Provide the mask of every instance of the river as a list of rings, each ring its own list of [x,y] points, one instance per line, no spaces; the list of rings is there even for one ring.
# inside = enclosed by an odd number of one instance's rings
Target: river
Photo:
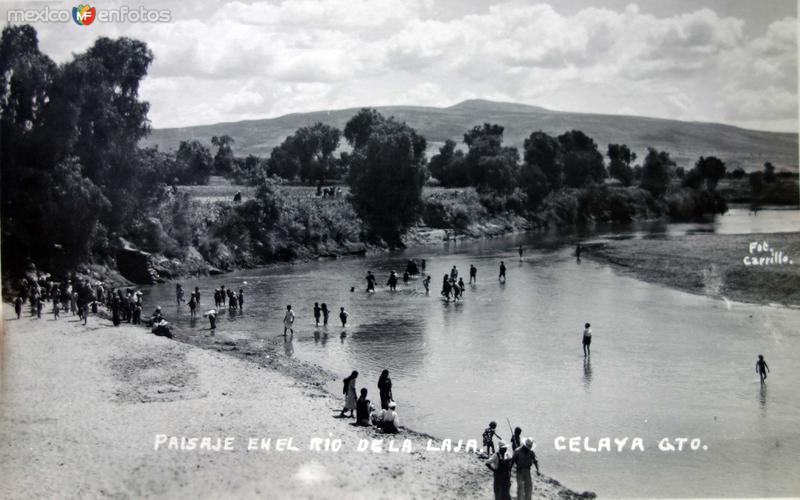
[[[732,303],[686,293],[619,275],[607,266],[573,257],[574,242],[581,239],[656,237],[674,238],[684,234],[800,231],[800,212],[793,210],[763,210],[753,217],[743,208],[735,208],[707,223],[610,226],[575,232],[533,233],[486,241],[458,242],[371,257],[321,261],[244,271],[183,283],[187,290],[201,286],[204,311],[211,301],[213,288],[222,285],[245,289],[245,311],[230,317],[224,312],[218,322],[218,336],[277,339],[286,304],[293,304],[298,316],[294,338],[285,344],[286,354],[321,365],[344,376],[356,368],[360,373],[358,387],[367,387],[374,402],[378,400],[376,382],[381,369],[389,368],[403,424],[442,438],[478,439],[490,420],[496,420],[500,436],[509,438],[507,419],[535,439],[542,470],[575,490],[595,490],[600,496],[800,496],[797,458],[800,454],[800,393],[795,385],[800,379],[800,309]],[[381,285],[375,294],[366,294],[364,276],[371,269],[383,285],[391,269],[401,274],[409,258],[424,258],[433,277],[430,296],[425,294],[419,279],[390,292]],[[574,451],[555,449],[558,436],[589,438],[589,447],[596,447],[600,438],[642,438],[644,451],[626,444],[622,451]],[[438,293],[443,275],[455,265],[467,282],[470,263],[478,268],[477,285],[468,286],[463,303],[444,302]],[[164,312],[184,334],[207,334],[205,321],[188,322],[188,308],[169,305]],[[699,438],[700,450],[661,451],[659,439]],[[147,303],[174,304],[173,283],[146,289]],[[313,302],[326,302],[333,311],[328,328],[314,328]],[[772,371],[766,385],[761,387],[753,368],[758,353],[763,353]],[[585,360],[580,346],[583,323],[590,322],[594,333],[591,358]],[[340,328],[337,313],[343,305],[351,315],[347,328]],[[501,259],[508,265],[508,281],[498,283],[497,272]],[[526,246],[522,262],[516,252],[517,245]],[[330,384],[330,391],[338,394],[341,382]],[[299,414],[291,418],[320,418]]]

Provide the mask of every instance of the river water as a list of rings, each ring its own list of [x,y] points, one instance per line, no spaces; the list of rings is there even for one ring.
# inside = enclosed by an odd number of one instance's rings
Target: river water
[[[224,312],[218,322],[217,336],[274,340],[283,332],[281,322],[286,304],[292,304],[298,315],[293,341],[285,343],[286,354],[324,366],[344,376],[356,368],[360,373],[358,387],[367,387],[374,402],[378,400],[376,382],[382,368],[390,370],[402,423],[444,439],[478,439],[490,420],[497,420],[499,435],[509,438],[507,419],[536,440],[541,469],[574,489],[595,491],[602,496],[800,496],[797,460],[800,455],[800,336],[800,309],[749,305],[693,295],[619,275],[607,266],[587,260],[578,263],[572,254],[576,239],[631,238],[659,235],[667,238],[707,232],[730,233],[800,231],[800,211],[766,209],[751,217],[745,209],[734,209],[708,223],[611,226],[575,233],[528,234],[479,242],[459,242],[372,257],[279,266],[184,282],[186,288],[202,287],[204,311],[209,306],[214,286],[245,288],[245,311],[230,317]],[[418,279],[392,293],[381,286],[375,294],[366,294],[364,276],[370,268],[383,284],[391,269],[402,273],[408,258],[425,258],[433,279],[429,296]],[[438,294],[442,277],[454,264],[467,282],[470,263],[478,268],[478,284],[468,287],[463,304],[446,303]],[[574,451],[556,449],[558,436],[588,438],[593,449],[601,438],[642,438],[644,450],[632,449],[630,439],[622,451]],[[164,311],[183,334],[208,334],[206,321],[188,322],[188,308],[169,305]],[[662,452],[657,445],[662,438],[699,438],[701,449]],[[174,284],[147,288],[147,303],[174,304]],[[333,311],[328,328],[314,328],[313,302],[326,302]],[[761,387],[753,368],[758,353],[763,353],[772,371],[766,385]],[[594,333],[591,359],[585,360],[580,346],[583,323],[590,322]],[[343,305],[351,315],[347,328],[340,328],[337,313]],[[508,267],[508,281],[499,284],[496,271],[502,259]],[[516,246],[525,245],[524,260],[519,261]],[[334,381],[329,388],[336,395],[342,384]]]

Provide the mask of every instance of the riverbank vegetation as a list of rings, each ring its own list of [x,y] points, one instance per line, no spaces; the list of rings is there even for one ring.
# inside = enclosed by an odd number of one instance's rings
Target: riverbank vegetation
[[[364,253],[369,248],[394,248],[425,241],[425,234],[478,237],[536,228],[596,222],[659,218],[686,220],[726,211],[725,192],[740,198],[746,182],[755,201],[789,200],[791,180],[775,172],[774,166],[748,176],[727,172],[724,160],[712,156],[700,157],[693,166],[678,166],[667,151],[650,148],[642,161],[623,143],[611,144],[602,152],[593,138],[576,129],[555,136],[533,129],[520,150],[504,143],[504,125],[487,122],[464,131],[462,141],[447,140],[429,160],[426,156],[427,139],[404,122],[367,107],[356,113],[342,129],[320,123],[296,129],[266,157],[237,157],[232,136],[215,134],[208,145],[196,140],[182,140],[173,153],[138,145],[149,132],[148,104],[139,98],[139,86],[154,58],[144,42],[126,38],[99,38],[88,50],[59,66],[39,50],[36,31],[28,25],[3,29],[0,74],[3,184],[2,227],[4,274],[17,275],[33,266],[58,274],[95,264],[113,270],[122,252],[149,270],[128,277],[135,281],[226,270],[283,260]],[[223,178],[230,187],[209,186],[210,180]]]

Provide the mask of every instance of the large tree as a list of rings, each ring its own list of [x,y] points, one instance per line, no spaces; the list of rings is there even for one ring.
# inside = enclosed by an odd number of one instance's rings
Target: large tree
[[[468,146],[468,151],[465,157],[466,165],[471,184],[481,191],[488,191],[500,194],[507,194],[514,190],[518,174],[519,153],[515,148],[503,146],[503,137],[504,127],[497,124],[485,123],[481,126],[475,126],[464,134],[464,141]]]
[[[547,179],[548,190],[556,190],[562,187],[563,183],[563,166],[561,162],[561,146],[558,140],[554,137],[542,131],[535,131],[524,142],[524,161],[527,165],[537,167]]]
[[[607,148],[607,156],[609,159],[609,173],[610,177],[617,179],[625,186],[630,186],[633,181],[634,175],[631,165],[637,157],[636,153],[632,152],[626,144],[609,144]]]
[[[347,181],[351,191],[351,200],[356,210],[368,226],[373,235],[382,238],[393,245],[399,244],[401,234],[417,219],[422,202],[422,190],[426,174],[425,167],[426,140],[409,126],[393,119],[384,119],[378,115],[381,123],[370,130],[368,137],[352,153]]]
[[[676,165],[667,152],[663,151],[658,151],[653,148],[648,148],[648,153],[644,161],[642,166],[640,186],[658,197],[663,196],[669,187],[671,174],[671,170]]]
[[[594,140],[579,130],[571,130],[558,137],[561,151],[565,184],[571,187],[580,187],[591,183],[602,182],[607,176],[602,156]]]

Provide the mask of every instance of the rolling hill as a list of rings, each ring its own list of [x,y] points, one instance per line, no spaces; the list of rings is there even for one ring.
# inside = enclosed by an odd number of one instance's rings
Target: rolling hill
[[[760,169],[765,161],[770,161],[779,168],[798,172],[798,134],[750,130],[716,123],[689,122],[632,116],[561,112],[529,105],[478,100],[469,100],[446,108],[411,106],[388,106],[375,108],[387,116],[393,116],[415,128],[429,140],[429,156],[447,139],[461,140],[464,132],[471,127],[486,122],[498,123],[505,126],[505,143],[521,148],[524,140],[532,131],[541,130],[553,134],[559,134],[572,129],[580,129],[595,139],[604,154],[608,143],[626,143],[641,158],[649,146],[668,151],[679,165],[690,167],[699,156],[714,155],[724,160],[730,170],[740,166],[749,171]],[[155,129],[142,143],[146,146],[158,146],[160,150],[170,151],[176,149],[180,141],[194,138],[208,144],[213,135],[228,134],[235,139],[234,149],[237,155],[268,156],[273,148],[298,128],[321,122],[341,128],[359,109],[349,109],[290,114],[274,118],[178,128]]]

